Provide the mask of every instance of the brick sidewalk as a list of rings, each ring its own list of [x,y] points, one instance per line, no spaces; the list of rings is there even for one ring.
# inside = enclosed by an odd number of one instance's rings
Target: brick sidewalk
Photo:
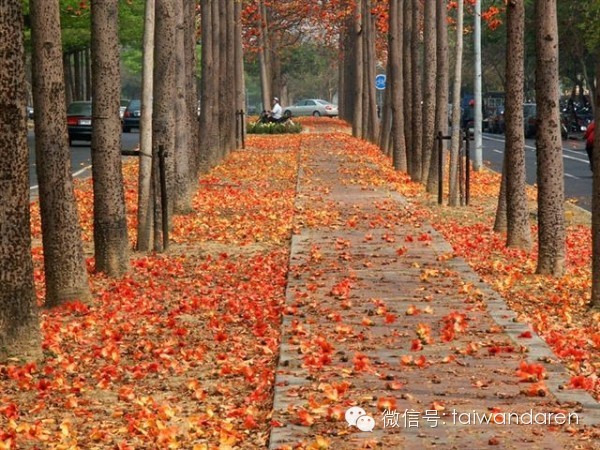
[[[356,183],[360,171],[378,171],[377,165],[358,161],[349,150],[353,139],[343,135],[307,136],[304,142],[296,208],[300,234],[293,236],[280,359],[277,371],[273,420],[270,449],[327,444],[333,449],[378,448],[409,449],[434,448],[478,449],[490,446],[537,449],[600,448],[599,442],[585,439],[581,424],[600,424],[600,407],[586,392],[563,389],[569,376],[543,341],[518,321],[500,297],[482,282],[463,260],[452,257],[452,248],[429,224],[422,223],[402,197],[382,187]],[[365,432],[347,424],[343,414],[353,405],[361,408],[376,421],[372,432]],[[506,420],[509,412],[511,424],[475,424],[495,413],[496,421]],[[551,426],[547,422],[562,422],[564,418],[579,419],[580,426]],[[539,425],[514,425],[515,420],[528,420],[532,412]],[[543,369],[547,375],[541,380],[535,375]],[[549,414],[565,414],[550,419]]]

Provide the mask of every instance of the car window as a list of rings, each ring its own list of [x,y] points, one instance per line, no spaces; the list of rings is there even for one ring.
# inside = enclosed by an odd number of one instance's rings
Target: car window
[[[308,106],[312,106],[316,105],[316,102],[312,100],[307,100],[306,105]]]
[[[70,104],[67,110],[67,114],[78,115],[91,115],[92,111],[92,107],[91,102],[76,102]]]
[[[140,100],[131,100],[129,103],[129,105],[127,107],[128,110],[139,110],[141,105],[141,104]]]

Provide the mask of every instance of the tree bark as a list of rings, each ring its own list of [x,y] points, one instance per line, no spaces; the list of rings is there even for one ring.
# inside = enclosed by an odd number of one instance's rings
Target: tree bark
[[[59,7],[55,2],[32,0],[30,6],[32,25],[32,79],[35,110],[35,135],[36,167],[39,189],[39,196],[44,254],[44,272],[46,288],[46,306],[55,306],[65,301],[77,299],[85,301],[90,298],[87,270],[84,258],[79,217],[74,192],[71,171],[71,153],[68,140],[66,122],[54,118],[66,117],[65,94]]]
[[[162,229],[163,225],[162,214],[165,205],[161,204],[160,198],[159,169],[159,154],[161,150],[166,153],[168,162],[166,171],[167,183],[167,198],[173,199],[172,190],[173,160],[175,141],[174,115],[172,106],[173,94],[176,90],[175,54],[174,50],[176,46],[176,17],[174,0],[156,0],[156,17],[153,83],[154,87],[152,132],[153,160],[153,179],[155,224],[154,237],[154,249],[158,251],[164,251]]]
[[[360,14],[362,10],[362,2],[367,0],[357,0],[356,5],[356,10],[354,13],[354,38],[355,40],[354,47],[355,52],[354,57],[355,68],[353,117],[352,126],[353,137],[363,138],[363,118],[364,98],[363,94],[364,82],[363,83],[364,73],[363,53],[364,48],[362,44],[362,34],[364,30]]]
[[[92,109],[93,126],[91,147],[94,200],[94,245],[96,270],[116,277],[121,276],[129,269],[129,249],[121,159],[121,126],[119,114],[120,102],[120,62],[118,32],[118,0],[92,0],[91,5],[92,29],[92,52],[93,90],[95,94]]]
[[[507,231],[507,246],[512,247],[517,247],[525,249],[531,248],[532,243],[526,192],[526,177],[523,114],[524,90],[524,29],[525,7],[522,1],[512,0],[507,3],[506,25],[507,33],[506,85],[505,118],[506,129],[505,133],[506,197]]]
[[[363,137],[373,143],[377,143],[378,137],[378,124],[376,94],[376,89],[374,84],[376,59],[375,52],[375,28],[374,17],[371,11],[371,2],[366,0],[361,4],[363,5],[362,20],[363,27],[362,40],[364,48],[363,53],[363,62],[364,66],[363,79],[363,112],[364,116],[363,121]]]
[[[263,110],[270,110],[271,101],[272,97],[270,81],[270,75],[271,71],[270,66],[270,57],[269,38],[268,17],[264,0],[258,0],[258,3],[260,22],[258,27],[260,31],[258,36],[259,44],[259,64]]]
[[[592,202],[592,273],[591,306],[596,309],[600,309],[600,156],[600,133],[594,131],[594,145],[592,162],[593,164],[593,179]],[[595,71],[597,80],[600,80],[600,50],[597,54]],[[596,108],[594,112],[596,124],[600,124],[600,108]],[[600,106],[600,90],[596,88],[595,95],[595,104]]]
[[[422,75],[423,85],[422,124],[422,167],[421,180],[424,185],[427,185],[435,140],[436,88],[437,58],[436,47],[436,5],[434,0],[424,1],[424,17],[423,22],[424,26],[423,65]]]
[[[537,158],[538,206],[538,258],[537,273],[560,276],[564,273],[565,267],[564,183],[564,173],[559,108],[558,102],[559,94],[558,59],[558,37],[556,7],[556,0],[536,0],[535,5],[536,31],[536,87],[537,121],[536,140]]]
[[[448,127],[448,111],[449,83],[448,79],[449,69],[448,35],[447,34],[447,10],[445,0],[436,0],[436,60],[437,64],[436,75],[435,127],[434,131],[436,135],[439,130],[443,135],[447,135]],[[437,193],[438,189],[439,160],[438,147],[437,142],[434,141],[429,168],[429,173],[427,181],[427,192],[432,193]],[[446,141],[443,141],[442,148],[447,148]]]
[[[173,197],[174,206],[173,210],[175,214],[186,214],[192,211],[192,198],[194,191],[194,186],[192,182],[193,157],[190,139],[190,131],[192,127],[192,119],[189,115],[187,100],[187,74],[185,44],[186,36],[184,24],[184,18],[185,0],[175,0],[175,45],[174,49],[175,71],[175,95],[174,102],[175,116],[179,119],[174,121],[175,129],[174,157],[175,169],[175,175]]]
[[[41,357],[40,334],[33,274],[30,227],[28,159],[25,77],[23,38],[23,3],[13,1],[0,3],[0,100],[0,182],[0,264],[0,360],[15,356],[29,360]]]
[[[458,168],[460,155],[459,152],[461,136],[460,122],[461,110],[460,112],[462,69],[463,39],[463,18],[464,0],[458,0],[456,34],[456,48],[455,65],[453,89],[453,100],[452,104],[453,108],[452,119],[452,133],[449,174],[449,206],[459,206],[460,200],[459,189]]]
[[[213,123],[212,118],[213,114],[212,110],[213,108],[211,90],[214,78],[214,67],[212,51],[212,2],[208,0],[201,0],[201,34],[202,38],[201,55],[201,75],[200,98],[199,139],[199,173],[207,172],[210,164],[211,140]]]
[[[421,36],[421,28],[420,28],[422,13],[421,0],[412,0],[412,37],[411,41],[412,99],[412,146],[410,150],[412,154],[412,167],[409,168],[411,177],[414,181],[421,181],[423,165],[422,143],[423,141],[423,120],[421,103],[423,98],[422,85]]]
[[[144,24],[143,45],[142,92],[140,126],[140,150],[138,184],[138,212],[137,243],[136,247],[138,251],[148,251],[152,248],[153,234],[154,204],[151,193],[152,175],[152,107],[153,83],[154,49],[155,9],[155,0],[146,0]]]
[[[402,69],[403,75],[404,109],[404,128],[407,165],[407,169],[409,173],[412,171],[413,163],[413,149],[414,145],[413,138],[413,129],[412,88],[412,60],[411,53],[412,29],[412,0],[404,0],[402,5],[403,9],[403,59]]]
[[[401,61],[403,56],[403,41],[402,30],[404,22],[403,9],[400,0],[390,0],[389,27],[389,63],[390,79],[388,85],[391,92],[391,120],[392,154],[393,165],[396,170],[407,172],[406,145],[404,129],[405,116],[404,114],[403,69]]]
[[[501,182],[498,196],[498,200],[495,217],[495,221],[493,230],[498,233],[506,232],[507,228],[507,196],[506,192],[507,180],[507,153],[505,152],[503,160],[502,170],[501,175]]]
[[[235,83],[236,111],[241,110],[246,111],[246,100],[244,74],[243,41],[242,43],[242,6],[241,2],[235,2],[234,17],[235,27],[234,31],[235,35],[234,39]],[[246,120],[242,120],[241,123],[242,128],[238,131],[245,134]],[[238,148],[242,145],[239,140],[235,143]]]

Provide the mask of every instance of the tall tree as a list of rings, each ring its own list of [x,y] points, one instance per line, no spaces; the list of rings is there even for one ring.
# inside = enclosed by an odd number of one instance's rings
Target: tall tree
[[[85,300],[90,297],[87,273],[83,252],[80,227],[71,174],[71,155],[68,142],[66,122],[54,118],[66,116],[65,96],[59,6],[56,2],[31,0],[30,5],[33,49],[32,56],[32,77],[33,95],[35,106],[35,128],[36,168],[39,187],[39,196],[43,238],[46,293],[46,305],[51,306],[56,305],[64,301],[76,299]]]
[[[215,69],[213,50],[213,31],[212,10],[217,6],[209,0],[201,0],[201,34],[202,38],[201,57],[202,72],[200,102],[201,106],[199,127],[200,165],[200,172],[207,171],[214,159],[212,155],[216,144],[216,138],[218,131],[214,111],[216,107],[216,98],[214,94],[217,90],[217,80]]]
[[[363,1],[369,0],[357,0],[356,5],[356,9],[354,13],[353,32],[354,44],[353,61],[355,66],[353,84],[354,97],[352,125],[353,136],[358,137],[364,137],[362,133],[364,132],[363,121],[363,108],[365,107],[363,103],[364,99],[363,92],[364,84],[363,80],[364,76],[364,48],[361,37],[362,31],[362,24],[361,19],[362,5]]]
[[[600,132],[594,132],[594,145],[593,152],[594,156],[592,160],[593,166],[592,214],[592,287],[591,291],[592,297],[591,302],[591,306],[596,309],[600,309],[600,156]],[[595,54],[597,55],[595,71],[596,79],[600,81],[600,48],[597,48]],[[596,108],[594,112],[596,124],[600,124],[600,108]],[[595,94],[596,95],[595,104],[600,106],[600,89],[596,89]]]
[[[427,185],[434,143],[436,102],[436,82],[437,64],[436,41],[436,2],[432,0],[424,2],[423,39],[424,43],[423,48],[423,63],[422,67],[423,91],[422,116],[422,167],[421,180],[423,184]]]
[[[414,181],[421,181],[423,162],[422,145],[423,133],[422,102],[423,96],[421,46],[422,42],[421,33],[422,16],[423,10],[420,0],[412,0],[412,35],[411,42],[412,98],[412,139],[410,151],[412,155],[412,167],[409,168],[411,177]]]
[[[522,0],[512,0],[507,3],[506,23],[507,35],[506,84],[505,119],[506,125],[505,139],[506,189],[507,224],[507,245],[529,249],[532,243],[527,203],[523,115],[524,89],[524,30],[525,8]]]
[[[122,276],[129,269],[129,249],[121,158],[121,127],[119,114],[120,102],[120,65],[118,31],[118,0],[92,0],[91,5],[92,29],[92,65],[94,98],[92,108],[93,129],[91,146],[94,200],[94,245],[96,270],[114,276]]]
[[[191,141],[192,118],[189,114],[187,91],[188,86],[187,81],[188,70],[186,66],[187,61],[185,47],[185,43],[188,38],[184,24],[185,6],[185,0],[175,0],[175,45],[174,49],[175,75],[175,83],[176,87],[174,100],[175,106],[175,115],[178,119],[174,122],[175,130],[174,157],[175,167],[175,175],[173,195],[174,212],[181,214],[189,213],[192,209],[192,198],[195,186],[193,172],[193,155]]]
[[[443,0],[436,0],[436,77],[435,128],[435,133],[440,132],[445,136],[447,133],[448,125],[449,67],[449,60],[447,26],[447,13],[446,2]],[[427,191],[430,193],[436,193],[438,189],[439,165],[438,142],[434,142],[430,164],[429,175],[427,181]],[[446,147],[444,140],[442,149]]]
[[[162,233],[163,225],[162,221],[164,205],[160,201],[159,163],[161,151],[169,157],[165,158],[172,162],[173,158],[175,142],[175,127],[174,114],[172,106],[173,94],[176,90],[176,66],[175,55],[176,39],[175,32],[176,28],[175,7],[174,0],[156,0],[156,11],[154,65],[153,83],[154,87],[153,108],[153,141],[153,174],[152,178],[155,202],[154,207],[155,220],[154,239],[154,250],[162,250],[163,237]],[[168,198],[172,195],[173,181],[172,163],[166,169]]]
[[[536,33],[536,87],[537,121],[536,143],[537,153],[538,211],[538,273],[559,276],[563,274],[565,267],[564,183],[564,169],[563,164],[559,106],[557,101],[559,95],[558,58],[558,40],[556,0],[536,0],[535,5]]]
[[[363,117],[362,124],[363,128],[362,137],[376,144],[378,135],[378,126],[376,96],[376,89],[374,84],[376,59],[375,52],[375,20],[372,11],[372,4],[371,0],[363,0],[362,5],[361,19],[362,29],[360,34],[363,48],[363,87],[362,91],[363,99]]]
[[[142,86],[140,129],[140,154],[138,184],[138,213],[137,242],[136,247],[138,251],[147,251],[152,248],[153,236],[154,203],[152,197],[151,187],[152,163],[152,109],[153,79],[154,53],[155,0],[146,0],[144,18],[143,51]]]
[[[459,206],[460,201],[459,190],[459,178],[458,169],[460,156],[459,152],[461,136],[460,121],[460,113],[462,69],[463,41],[463,26],[464,4],[464,0],[458,0],[457,5],[457,17],[456,30],[455,59],[452,106],[452,134],[450,154],[449,183],[449,204],[452,206]]]
[[[404,21],[403,10],[400,0],[390,0],[389,19],[389,50],[388,63],[390,80],[389,82],[391,110],[392,157],[394,169],[406,172],[407,168],[406,151],[406,144],[404,130],[404,123],[405,119],[404,112],[403,72],[401,63],[403,48],[402,29]]]
[[[22,3],[17,1],[0,2],[0,104],[0,187],[0,279],[0,359],[16,355],[33,359],[41,354],[39,326],[34,285],[30,227],[27,130],[26,105],[26,86],[24,60]]]
[[[413,133],[413,125],[412,118],[413,114],[412,101],[412,60],[411,53],[413,35],[412,30],[412,9],[413,5],[411,0],[406,0],[402,2],[403,12],[403,54],[402,61],[403,83],[403,90],[405,97],[404,102],[404,127],[406,147],[407,169],[409,173],[412,171],[413,163],[413,150],[414,146]]]

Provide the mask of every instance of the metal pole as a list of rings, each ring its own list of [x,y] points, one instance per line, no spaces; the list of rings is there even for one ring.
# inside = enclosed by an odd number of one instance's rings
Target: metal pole
[[[169,245],[168,200],[167,192],[166,171],[166,163],[165,158],[168,156],[164,149],[164,145],[159,145],[159,161],[160,183],[161,206],[162,214],[162,222],[163,244],[163,251],[167,250]]]
[[[439,131],[436,138],[438,142],[438,204],[442,205],[443,201],[443,139],[442,133],[443,132]]]
[[[236,110],[235,115],[235,128],[236,144],[236,148],[239,148],[241,140],[240,135],[240,112]]]
[[[474,170],[479,171],[482,166],[482,123],[483,119],[482,114],[482,77],[481,32],[481,0],[475,0],[474,23],[474,64],[475,68],[474,79],[474,95],[475,99],[474,123],[475,152],[474,159]]]
[[[245,149],[245,132],[246,128],[245,125],[245,113],[243,109],[241,111],[240,109],[241,123],[241,145],[242,149]]]
[[[466,169],[465,176],[466,179],[465,184],[465,203],[467,207],[469,205],[470,195],[470,137],[467,132],[467,136],[465,147]]]

